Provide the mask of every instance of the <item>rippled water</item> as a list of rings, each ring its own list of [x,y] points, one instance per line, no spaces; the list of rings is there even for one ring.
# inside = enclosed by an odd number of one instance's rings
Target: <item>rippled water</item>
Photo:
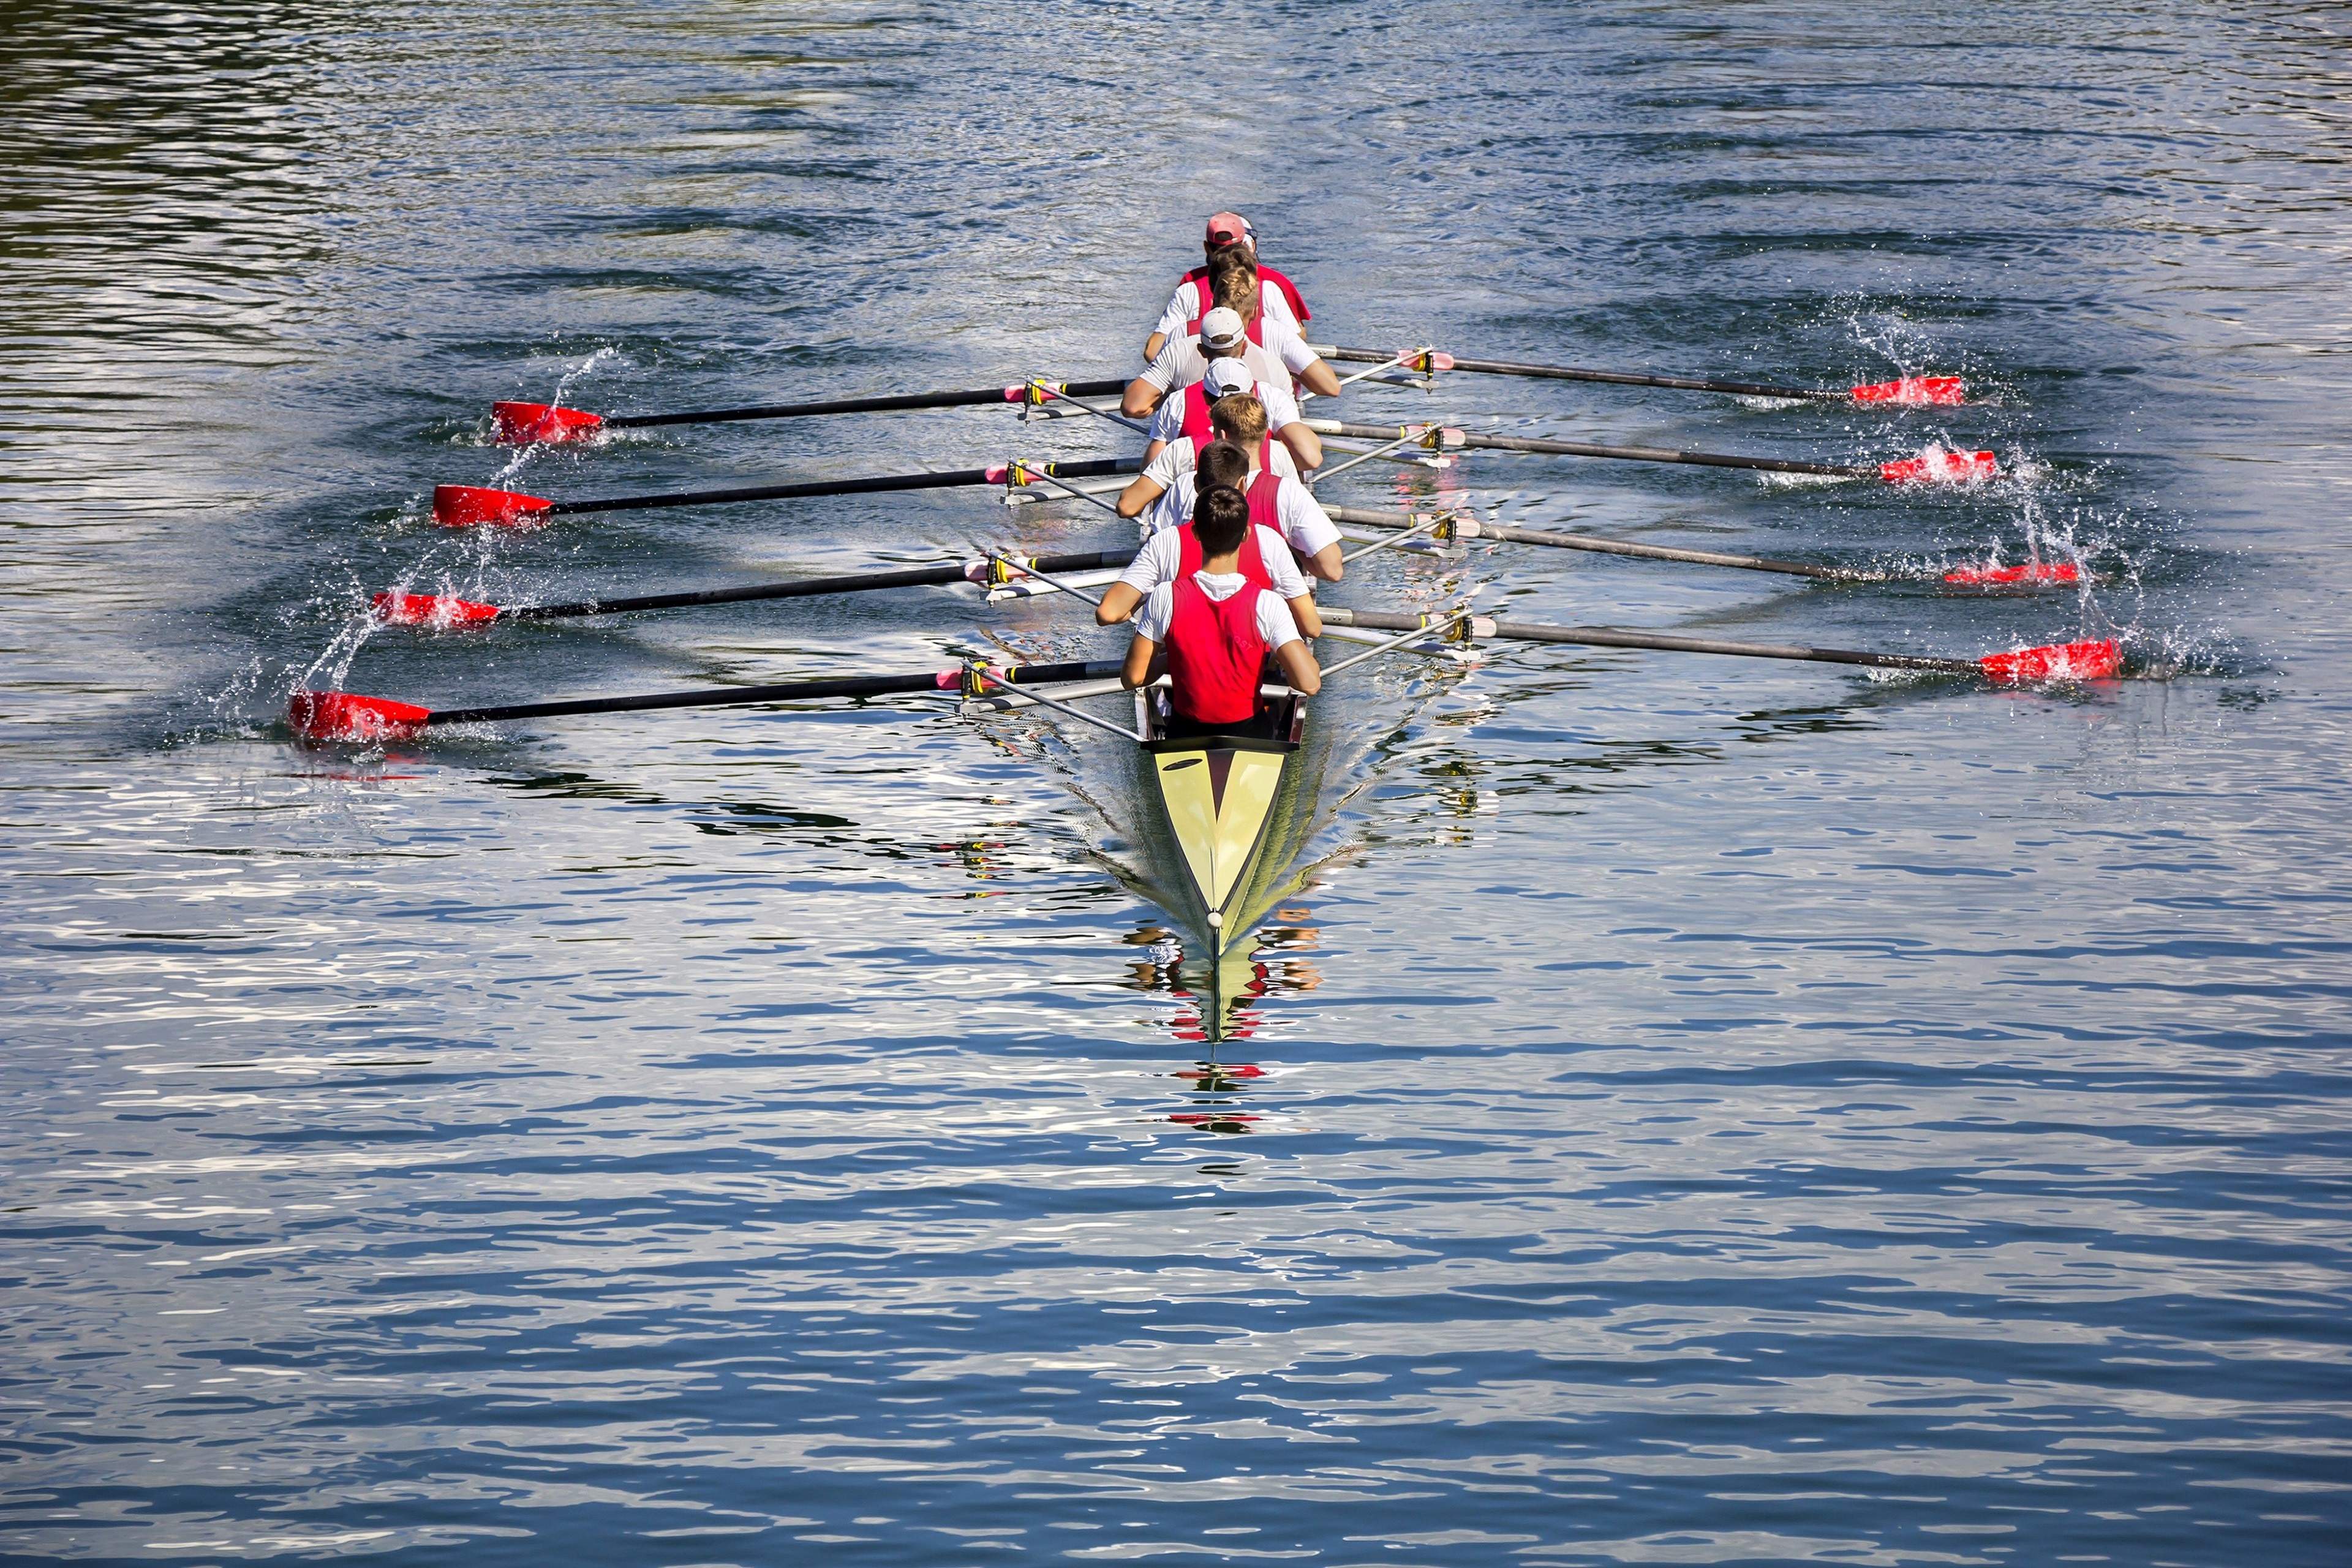
[[[1285,5],[1181,16],[1121,5],[74,5],[34,0],[0,28],[0,786],[5,793],[0,1555],[155,1563],[340,1555],[526,1563],[1169,1558],[1321,1563],[2324,1563],[2342,1560],[2352,1422],[2347,1265],[2347,382],[2352,35],[2325,8]],[[1337,341],[1771,380],[1963,370],[1997,406],[1880,415],[1475,377],[1348,396],[1354,416],[1846,460],[1982,444],[2025,476],[1958,493],[1765,484],[1738,473],[1496,456],[1332,484],[1356,505],[1456,490],[1489,518],[1833,563],[2081,556],[2105,581],[2065,598],[1838,588],[1506,547],[1367,564],[1340,600],[1431,603],[1471,582],[1518,616],[1960,654],[2120,629],[2136,678],[2074,692],[2008,693],[1801,666],[1538,647],[1333,689],[1337,752],[1306,874],[1230,974],[1237,1039],[1203,1044],[1210,976],[1135,879],[1115,756],[1057,721],[903,708],[686,712],[517,725],[369,756],[293,747],[278,718],[298,679],[445,705],[946,664],[972,650],[1100,658],[1111,646],[1063,608],[919,593],[435,637],[361,627],[366,594],[395,584],[533,599],[849,569],[1001,540],[1096,549],[1121,536],[1070,504],[1008,512],[969,492],[576,518],[527,537],[457,539],[426,518],[438,480],[594,495],[1115,450],[1094,432],[983,411],[671,431],[524,458],[480,444],[493,396],[637,409],[1106,373],[1129,363],[1205,210],[1246,209]]]

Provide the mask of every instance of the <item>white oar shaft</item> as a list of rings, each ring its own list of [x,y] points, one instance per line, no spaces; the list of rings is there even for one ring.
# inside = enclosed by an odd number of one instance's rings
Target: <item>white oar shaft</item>
[[[1061,491],[1073,498],[1085,500],[1118,515],[1116,504],[1102,500],[1099,494],[1074,484],[1058,479],[1050,475],[1041,474],[1024,467],[1024,470],[1032,484],[1042,483]],[[1116,488],[1123,489],[1127,481],[1123,481]]]
[[[1413,640],[1449,628],[1457,623],[1469,618],[1472,612],[1466,609],[1424,626],[1416,626],[1382,640],[1360,653],[1323,669],[1321,673],[1326,679],[1356,665],[1394,650]],[[1327,623],[1327,633],[1331,629]]]
[[[1047,696],[1040,690],[1029,689],[1021,693],[1031,701],[1044,705],[1129,741],[1141,742],[1144,738],[1140,733],[1085,712],[1067,702]],[[1010,692],[1012,687],[983,671],[978,678],[984,684],[996,685]]]

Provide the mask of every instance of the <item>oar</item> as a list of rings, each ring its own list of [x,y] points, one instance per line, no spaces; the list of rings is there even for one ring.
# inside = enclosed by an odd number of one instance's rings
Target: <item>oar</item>
[[[1520,529],[1483,522],[1456,514],[1451,531],[1455,539],[1486,538],[1597,553],[1791,575],[1828,582],[1856,584],[1918,580],[1885,572],[1826,566],[1728,553],[1640,543],[1596,535]],[[2000,586],[2071,584],[2080,581],[2079,568],[2073,563],[2032,563],[2013,567],[1963,567],[1943,574],[1941,581],[1954,585]],[[1432,526],[1433,515],[1332,506],[1324,509],[1332,519],[1382,530],[1414,530]]]
[[[853,677],[635,695],[441,710],[341,691],[296,690],[289,702],[289,722],[300,736],[310,741],[362,742],[414,738],[432,727],[576,715],[744,705],[833,698],[857,698],[932,691],[978,691],[982,683],[1030,685],[1100,679],[1118,673],[1119,660],[1022,665],[999,668],[974,665],[926,673]]]
[[[997,557],[925,567],[877,571],[723,588],[552,604],[504,606],[468,601],[452,595],[376,594],[371,603],[375,618],[387,624],[440,628],[508,621],[568,618],[757,601],[833,595],[888,589],[971,582],[1000,585],[1030,570],[1052,574],[1126,566],[1138,552],[1131,549],[1027,558]]]
[[[1735,641],[1595,626],[1570,626],[1472,617],[1469,635],[1544,643],[1633,648],[1840,664],[1978,677],[2011,685],[2112,678],[2120,671],[2120,647],[2116,640],[2103,639],[2025,647],[1969,659]],[[1420,616],[1332,607],[1321,612],[1327,624],[1393,630],[1417,629],[1433,623]]]
[[[497,489],[454,485],[436,486],[433,500],[435,521],[445,526],[536,527],[554,516],[984,485],[1024,486],[1039,476],[1087,477],[1139,472],[1139,458],[1115,458],[1039,464],[1012,463],[979,468],[792,483],[745,488],[561,501]]]
[[[1898,405],[1960,405],[1966,402],[1963,378],[1950,375],[1906,375],[1896,380],[1846,387],[1805,387],[1695,378],[1467,358],[1433,350],[1409,349],[1399,354],[1370,349],[1309,344],[1323,359],[1371,363],[1395,363],[1424,374],[1451,370],[1470,373],[1685,390],[1790,400]]]
[[[589,438],[599,431],[694,424],[749,421],[1043,401],[1033,388],[1041,385],[1078,396],[1105,395],[1124,390],[1125,381],[1107,379],[1066,384],[1027,383],[968,390],[880,395],[694,411],[630,415],[603,415],[560,405],[506,401],[492,404],[493,441],[502,445],[552,443]]]
[[[1996,478],[2000,473],[1995,455],[1990,451],[1948,452],[1937,447],[1922,456],[1880,464],[1831,464],[1646,447],[1617,446],[1484,435],[1436,425],[1384,426],[1309,418],[1300,422],[1320,434],[1392,441],[1411,437],[1431,450],[1486,449],[1689,465],[1847,479],[1878,479],[1889,483],[1953,482]]]

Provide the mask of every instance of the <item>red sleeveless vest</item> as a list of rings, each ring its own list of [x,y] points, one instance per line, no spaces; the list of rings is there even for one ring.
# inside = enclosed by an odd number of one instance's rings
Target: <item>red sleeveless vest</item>
[[[1311,313],[1296,287],[1286,276],[1261,262],[1257,269],[1261,288],[1269,284],[1280,289],[1297,321],[1302,328],[1309,321]],[[1207,269],[1205,264],[1187,272],[1181,280],[1194,283],[1196,289],[1196,302],[1204,298],[1207,286]]]
[[[1216,437],[1210,415],[1205,382],[1194,382],[1183,391],[1184,405],[1179,436],[1192,440],[1196,465],[1200,455]],[[1260,469],[1267,469],[1270,460],[1270,443],[1274,437],[1270,434],[1262,438],[1257,458]]]
[[[1252,528],[1264,527],[1273,531],[1279,536],[1281,532],[1278,501],[1281,477],[1265,465],[1262,452],[1260,470],[1245,491]]]
[[[1256,586],[1248,586],[1222,602],[1212,599],[1187,573],[1174,585],[1167,655],[1171,685],[1171,700],[1176,711],[1197,724],[1244,724],[1256,716],[1258,685],[1267,648],[1255,623]]]
[[[1237,553],[1236,572],[1255,587],[1271,589],[1272,584],[1253,524],[1246,532]],[[1192,524],[1188,522],[1180,529],[1180,561],[1176,581],[1184,584],[1202,568],[1205,555]]]

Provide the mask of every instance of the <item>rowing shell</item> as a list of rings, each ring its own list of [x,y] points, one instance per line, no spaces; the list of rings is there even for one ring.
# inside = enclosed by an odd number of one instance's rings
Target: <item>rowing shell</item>
[[[1294,795],[1307,712],[1306,699],[1286,689],[1276,699],[1270,738],[1236,735],[1168,737],[1164,698],[1138,693],[1138,715],[1143,757],[1149,766],[1148,793],[1177,853],[1172,880],[1189,921],[1219,954],[1245,936],[1273,881],[1285,870],[1295,835],[1284,829],[1299,816]]]

